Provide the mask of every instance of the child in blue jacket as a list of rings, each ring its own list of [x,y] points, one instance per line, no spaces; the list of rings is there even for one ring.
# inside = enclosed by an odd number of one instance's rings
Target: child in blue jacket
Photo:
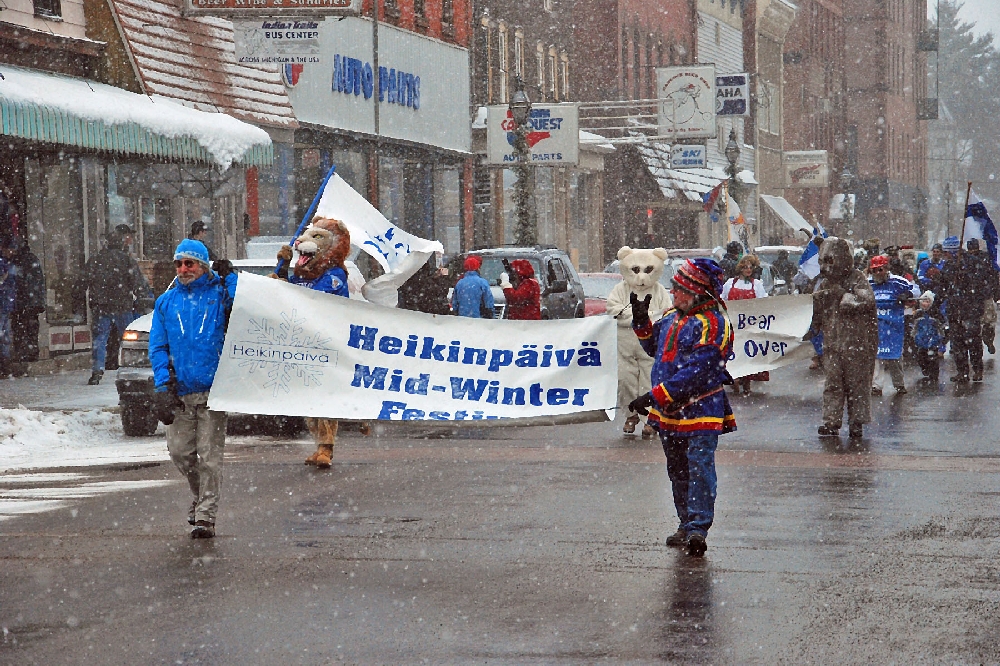
[[[935,294],[928,290],[919,297],[919,310],[915,316],[913,332],[915,345],[917,349],[917,357],[923,376],[922,383],[938,384],[940,361],[946,349],[946,339],[943,321],[941,319],[940,310],[933,308]]]

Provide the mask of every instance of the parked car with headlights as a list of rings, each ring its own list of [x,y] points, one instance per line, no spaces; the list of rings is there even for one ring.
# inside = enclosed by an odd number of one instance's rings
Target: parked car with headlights
[[[623,276],[619,273],[580,273],[580,278],[585,292],[585,316],[592,316],[606,313],[606,301],[615,285],[623,281]]]

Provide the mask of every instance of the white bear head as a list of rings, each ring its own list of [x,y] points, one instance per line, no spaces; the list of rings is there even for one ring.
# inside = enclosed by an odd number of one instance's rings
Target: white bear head
[[[624,245],[618,252],[617,256],[620,263],[619,268],[624,280],[629,286],[632,292],[638,292],[650,290],[658,282],[664,270],[664,263],[668,255],[666,250],[662,248],[648,249],[634,249]]]

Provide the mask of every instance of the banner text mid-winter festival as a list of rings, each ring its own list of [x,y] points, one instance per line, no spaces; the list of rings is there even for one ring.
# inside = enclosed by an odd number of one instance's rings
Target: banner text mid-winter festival
[[[210,396],[211,409],[245,413],[372,420],[481,420],[551,416],[614,409],[617,390],[616,326],[610,317],[549,321],[478,320],[390,309],[314,291],[280,281],[243,273],[240,277],[223,353]]]

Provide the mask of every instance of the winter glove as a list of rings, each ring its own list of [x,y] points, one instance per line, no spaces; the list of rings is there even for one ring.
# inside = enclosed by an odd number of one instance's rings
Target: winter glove
[[[213,271],[217,273],[219,277],[224,279],[229,275],[235,272],[235,269],[231,261],[227,259],[220,259],[213,262],[212,267]]]
[[[628,407],[630,411],[639,413],[644,416],[649,414],[648,408],[655,405],[656,403],[652,393],[647,393],[640,396],[629,403]]]
[[[277,254],[276,258],[279,260],[282,260],[286,262],[290,262],[292,258],[293,254],[293,248],[289,245],[283,245]]]
[[[650,324],[649,311],[649,307],[651,300],[651,294],[647,294],[643,300],[640,302],[634,292],[630,294],[630,304],[632,308],[633,318],[633,327],[639,328],[643,328]]]
[[[170,390],[156,391],[153,396],[153,410],[155,415],[159,421],[168,426],[174,423],[175,413],[178,409],[183,410],[184,406],[174,391]]]

